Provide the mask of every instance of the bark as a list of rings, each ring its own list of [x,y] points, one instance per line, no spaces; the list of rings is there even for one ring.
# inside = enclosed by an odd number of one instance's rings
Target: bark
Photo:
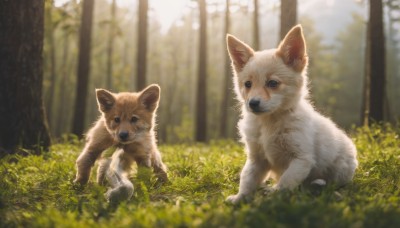
[[[48,33],[48,37],[50,52],[50,77],[49,81],[50,81],[49,91],[47,96],[46,107],[48,122],[51,127],[52,123],[52,115],[55,91],[56,72],[56,55],[54,39],[54,28],[52,16],[53,5],[52,1],[51,4],[46,11],[47,15],[49,29]]]
[[[258,0],[253,0],[254,2],[254,6],[253,23],[253,48],[258,51],[260,49],[259,34],[259,28],[258,17],[259,17],[258,13],[259,9],[258,4]]]
[[[20,146],[21,147],[32,150],[36,153],[40,153],[43,149],[47,150],[50,144],[50,137],[47,126],[42,97],[43,65],[44,13],[44,0],[33,0],[29,1],[19,0],[12,1],[0,1],[0,57],[1,55],[0,67],[0,155],[16,152]]]
[[[148,0],[139,0],[138,9],[139,16],[138,21],[138,33],[137,54],[137,58],[136,87],[137,91],[138,91],[146,87],[147,84],[146,79],[146,75],[147,53],[147,39],[148,19],[147,15],[148,9]]]
[[[58,110],[56,126],[56,136],[61,136],[61,134],[67,129],[64,129],[66,120],[67,105],[66,93],[68,85],[68,73],[69,47],[69,37],[68,32],[65,32],[64,36],[63,59],[61,67],[62,71],[61,74],[61,78],[59,86],[60,88],[60,92],[59,96],[60,100],[60,105],[58,106]]]
[[[369,66],[370,58],[370,34],[369,30],[370,30],[369,22],[367,22],[367,33],[366,37],[365,56],[365,68],[364,66],[365,73],[364,78],[363,93],[361,109],[361,122],[364,126],[368,126],[369,124],[368,118],[369,114],[369,107],[370,87],[370,64]]]
[[[369,47],[370,53],[369,63],[370,73],[370,85],[369,108],[369,124],[376,122],[384,121],[385,86],[385,43],[383,23],[383,9],[382,0],[370,0],[369,25],[369,32],[370,42],[369,40],[370,49]]]
[[[297,24],[297,0],[281,0],[281,6],[280,25],[280,40],[282,40],[290,29]]]
[[[199,51],[197,83],[197,88],[196,125],[196,131],[195,140],[199,142],[205,142],[207,139],[207,98],[206,94],[207,90],[207,63],[206,59],[207,55],[207,23],[206,0],[198,0],[199,9],[200,15],[199,42]]]
[[[116,0],[113,0],[111,6],[111,14],[109,30],[108,44],[107,53],[107,71],[106,75],[107,75],[106,85],[110,91],[111,90],[113,89],[113,82],[112,78],[113,74],[113,63],[112,65],[113,55],[114,43],[116,20],[115,21],[116,13]]]
[[[223,84],[223,94],[221,106],[220,127],[220,137],[225,138],[229,137],[228,136],[227,132],[228,114],[228,110],[233,102],[229,102],[232,100],[232,94],[230,88],[232,85],[232,77],[231,72],[230,59],[227,51],[225,51],[225,74]],[[223,34],[228,34],[230,30],[230,0],[226,0],[225,23],[224,21],[225,27],[225,33]],[[223,38],[223,45],[226,46],[226,40],[224,35]]]
[[[90,73],[90,59],[91,45],[92,25],[94,5],[94,0],[83,0],[83,9],[82,13],[80,30],[79,39],[79,55],[78,60],[77,79],[77,83],[75,103],[74,116],[73,120],[72,133],[80,137],[82,137],[83,132],[85,127],[85,123],[86,103],[88,91],[88,85]]]

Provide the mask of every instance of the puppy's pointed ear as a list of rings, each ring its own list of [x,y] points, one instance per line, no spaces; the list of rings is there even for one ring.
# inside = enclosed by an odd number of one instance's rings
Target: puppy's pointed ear
[[[140,95],[139,98],[140,103],[149,111],[153,112],[158,106],[158,104],[160,97],[160,87],[156,84],[152,84],[143,90]]]
[[[295,71],[300,72],[304,69],[307,64],[308,60],[305,41],[303,34],[301,25],[297,25],[290,30],[282,41],[278,47],[277,51],[277,55],[281,57],[284,63],[288,66],[294,69]]]
[[[110,110],[113,106],[115,103],[115,96],[110,92],[104,89],[96,89],[96,96],[100,112],[106,112]]]
[[[234,67],[237,72],[240,72],[249,60],[254,54],[254,50],[246,44],[235,37],[229,34],[228,33],[226,37],[227,47],[228,51]]]

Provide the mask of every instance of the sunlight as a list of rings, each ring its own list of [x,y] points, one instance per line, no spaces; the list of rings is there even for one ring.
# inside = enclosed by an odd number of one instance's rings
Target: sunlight
[[[157,18],[160,23],[161,23],[163,32],[167,31],[175,21],[176,21],[181,17],[185,7],[187,0],[176,0],[172,1],[158,0],[150,0],[151,7],[156,11]]]
[[[56,7],[60,7],[67,2],[71,1],[69,0],[55,0],[54,3],[55,8]]]
[[[181,17],[185,7],[188,1],[186,0],[175,0],[171,1],[161,0],[149,0],[149,8],[153,9],[158,20],[161,24],[163,32],[167,31],[175,21],[177,21]],[[132,8],[136,7],[137,1],[129,0],[117,0],[117,5],[120,7],[125,7]],[[55,0],[54,4],[57,7],[59,7],[71,0]],[[110,2],[113,0],[108,0],[106,1]],[[80,2],[80,0],[77,1]]]

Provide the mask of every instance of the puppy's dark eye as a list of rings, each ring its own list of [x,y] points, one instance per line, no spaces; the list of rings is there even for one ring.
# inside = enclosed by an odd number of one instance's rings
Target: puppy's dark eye
[[[279,82],[275,80],[270,80],[266,82],[266,86],[270,88],[277,88],[279,84]]]
[[[252,84],[252,82],[250,81],[246,81],[244,85],[245,85],[246,88],[251,88]]]
[[[120,123],[120,118],[119,117],[115,117],[114,120],[115,123]]]
[[[131,123],[136,123],[138,121],[138,117],[134,116],[132,116],[131,119]]]

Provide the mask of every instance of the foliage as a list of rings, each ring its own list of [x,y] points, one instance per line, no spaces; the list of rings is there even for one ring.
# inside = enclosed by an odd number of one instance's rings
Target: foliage
[[[0,227],[266,227],[400,227],[400,176],[397,171],[400,166],[400,126],[383,125],[369,128],[355,128],[353,138],[358,149],[359,166],[353,183],[339,189],[327,188],[318,193],[303,189],[296,190],[292,192],[279,192],[266,195],[260,190],[252,203],[235,206],[225,204],[224,200],[228,195],[236,193],[238,188],[239,174],[245,160],[242,146],[232,141],[214,141],[208,144],[160,145],[163,155],[163,159],[169,167],[170,183],[160,187],[154,186],[155,179],[148,181],[149,171],[141,170],[131,176],[135,187],[135,194],[132,200],[116,205],[108,204],[103,195],[107,189],[94,183],[94,175],[86,188],[77,188],[71,182],[75,174],[74,162],[83,145],[75,140],[54,145],[49,153],[39,156],[28,156],[10,155],[0,160]]]
[[[308,74],[310,78],[311,98],[319,110],[330,116],[341,126],[348,129],[352,124],[360,123],[362,87],[364,80],[365,19],[361,16],[363,4],[357,4],[353,1],[339,0],[330,5],[328,1],[314,1],[298,0],[299,22],[303,25],[310,61]],[[190,128],[176,134],[176,130],[192,124],[196,115],[196,76],[198,60],[198,32],[199,18],[197,1],[186,1],[179,18],[166,27],[156,6],[156,2],[150,1],[147,64],[147,83],[158,83],[162,89],[158,120],[159,130],[158,135],[161,142],[174,143],[193,141],[195,132]],[[134,91],[136,79],[137,8],[134,0],[130,6],[117,3],[115,23],[111,23],[111,1],[97,0],[95,4],[93,27],[90,80],[89,85],[88,104],[86,108],[86,127],[98,117],[94,88],[102,88],[111,89],[115,92]],[[50,7],[52,2],[48,0],[46,4],[46,14],[44,56],[44,79],[43,87],[45,104],[49,120],[49,127],[54,137],[71,132],[73,106],[76,90],[76,74],[78,51],[78,42],[82,1],[70,0],[58,7]],[[224,59],[227,54],[226,49],[224,29],[225,1],[209,1],[208,2],[208,37],[207,76],[207,119],[208,139],[217,139],[220,135],[218,131],[221,120],[221,105],[224,80]],[[387,62],[388,120],[395,122],[399,115],[400,105],[396,101],[400,80],[398,66],[398,23],[394,19],[398,10],[392,9],[393,13],[387,15],[389,21],[387,37],[388,53]],[[260,49],[275,48],[278,43],[279,31],[280,1],[259,1]],[[251,1],[231,0],[231,24],[230,33],[249,44],[252,44],[252,21],[254,10]],[[109,88],[106,83],[108,38],[110,25],[114,26],[115,32],[112,61],[113,86]],[[228,137],[236,138],[237,107],[232,103],[228,120]],[[353,18],[348,15],[350,11],[355,11]],[[55,58],[53,67],[51,59],[54,53]],[[336,16],[334,23],[328,19]],[[186,134],[183,140],[179,134]]]
[[[364,58],[365,50],[365,35],[357,36],[353,34],[366,34],[366,28],[364,19],[361,15],[353,14],[353,21],[346,28],[337,35],[338,47],[336,48],[337,54],[334,61],[337,65],[338,72],[336,82],[339,86],[335,94],[341,94],[340,98],[338,98],[337,104],[333,107],[334,109],[333,116],[337,118],[340,125],[350,126],[352,124],[359,124],[361,121],[361,105],[363,101],[362,98],[365,70]]]

